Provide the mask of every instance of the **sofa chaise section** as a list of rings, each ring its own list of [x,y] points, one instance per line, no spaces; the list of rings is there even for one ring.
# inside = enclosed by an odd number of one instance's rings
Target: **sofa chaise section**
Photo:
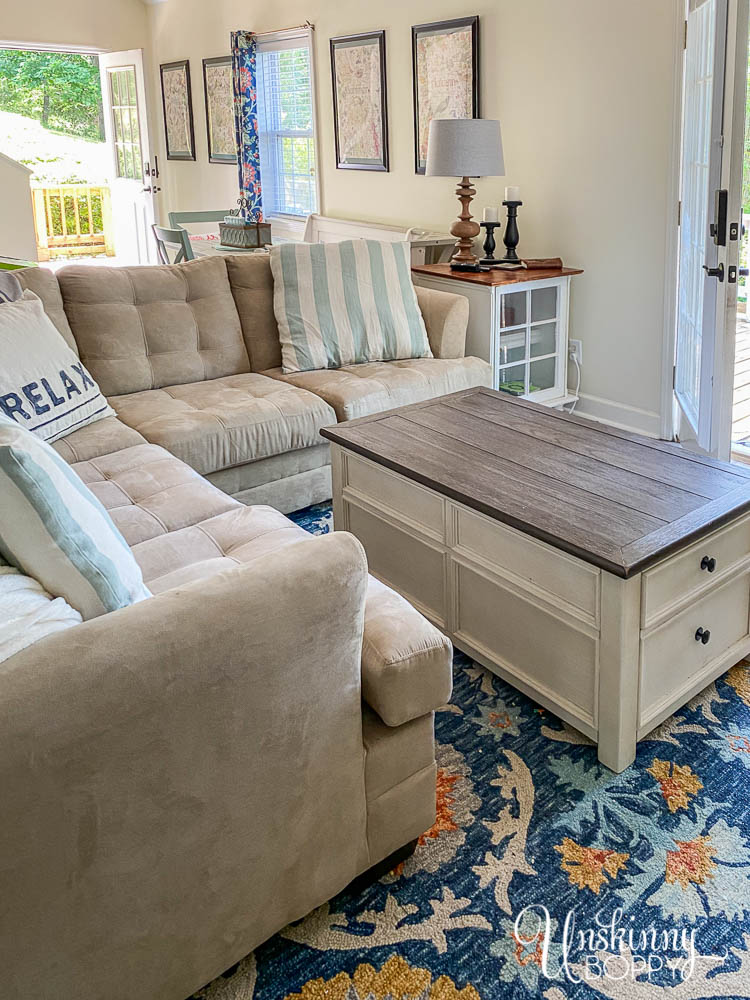
[[[231,498],[159,446],[145,443],[72,464],[75,471],[105,506],[135,554],[154,597],[42,640],[0,664],[0,779],[4,793],[0,850],[6,859],[3,911],[13,922],[13,952],[6,957],[3,974],[11,995],[185,998],[281,928],[339,892],[349,881],[428,829],[436,816],[433,712],[450,697],[450,643],[402,598],[368,577],[364,551],[346,532],[313,538],[271,507],[247,506]]]

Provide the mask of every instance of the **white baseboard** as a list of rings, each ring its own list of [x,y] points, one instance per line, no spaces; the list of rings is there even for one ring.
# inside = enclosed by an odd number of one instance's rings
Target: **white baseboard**
[[[580,391],[579,400],[575,412],[580,415],[609,424],[623,430],[658,438],[660,433],[660,415],[656,412],[643,409],[585,393]]]

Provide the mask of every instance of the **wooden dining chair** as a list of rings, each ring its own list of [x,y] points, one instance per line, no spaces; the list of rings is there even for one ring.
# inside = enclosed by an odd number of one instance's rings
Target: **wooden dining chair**
[[[170,229],[155,224],[151,227],[156,240],[158,257],[162,264],[173,264],[193,260],[195,256],[186,230],[181,228]],[[169,257],[168,247],[173,251],[177,251],[172,261]]]

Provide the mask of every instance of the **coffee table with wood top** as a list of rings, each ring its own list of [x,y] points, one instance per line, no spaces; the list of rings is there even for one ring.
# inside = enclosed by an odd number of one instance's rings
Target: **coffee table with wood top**
[[[634,761],[636,742],[750,650],[750,469],[697,456],[671,444],[632,434],[480,387],[323,429],[332,446],[335,528],[352,531],[364,544],[372,572],[404,595],[451,638],[456,646],[597,742],[600,761],[619,772]]]

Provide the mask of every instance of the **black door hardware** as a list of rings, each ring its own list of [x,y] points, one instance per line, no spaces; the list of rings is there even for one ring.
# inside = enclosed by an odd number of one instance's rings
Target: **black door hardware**
[[[720,282],[724,282],[724,266],[722,262],[716,267],[711,267],[707,265],[702,266],[708,277],[716,277]]]

